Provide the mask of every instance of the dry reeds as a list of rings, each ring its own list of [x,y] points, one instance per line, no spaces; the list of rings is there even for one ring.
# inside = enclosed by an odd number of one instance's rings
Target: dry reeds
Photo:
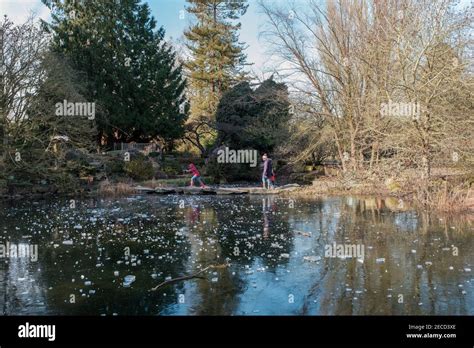
[[[127,196],[136,193],[136,189],[130,184],[121,182],[117,183],[111,183],[108,179],[99,184],[98,192],[100,196],[113,197]]]

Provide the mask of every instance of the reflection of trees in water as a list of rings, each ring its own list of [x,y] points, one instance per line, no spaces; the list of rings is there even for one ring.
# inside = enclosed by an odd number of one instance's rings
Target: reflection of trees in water
[[[173,286],[168,287],[160,293],[150,293],[148,290],[169,275],[174,277],[186,273],[185,264],[188,254],[185,237],[177,238],[175,234],[178,227],[177,217],[172,214],[159,214],[158,218],[140,218],[128,210],[124,213],[103,213],[104,221],[100,220],[93,224],[88,221],[90,214],[80,209],[69,214],[56,207],[48,212],[47,221],[44,221],[44,215],[41,211],[29,214],[28,221],[23,220],[24,227],[34,222],[43,227],[39,249],[39,259],[35,267],[36,282],[43,289],[49,289],[45,296],[49,313],[84,315],[93,315],[118,313],[119,315],[146,314],[157,314],[158,310],[176,302],[177,292]],[[136,280],[130,288],[122,288],[123,277],[128,274],[136,275]],[[137,212],[150,209],[148,205],[136,205],[132,211]],[[130,262],[133,256],[142,263],[134,267],[125,263]],[[117,216],[125,216],[131,218],[129,222],[117,222]],[[73,246],[62,245],[62,240],[73,239]],[[130,247],[131,258],[125,259],[125,247]],[[76,230],[71,227],[78,223],[84,228]],[[162,274],[154,280],[151,276],[152,272]],[[40,301],[39,297],[29,294],[33,301]],[[120,271],[120,277],[113,276],[115,269]],[[70,303],[70,295],[75,295],[75,303]],[[92,286],[85,286],[86,279],[92,282]],[[89,294],[89,290],[95,290],[95,294]],[[145,249],[149,250],[149,254],[143,254]],[[162,296],[165,291],[168,296]],[[123,262],[120,266],[117,261]]]
[[[225,210],[217,210],[217,216],[220,226],[231,226],[226,230],[220,228],[218,232],[220,236],[223,254],[224,256],[229,258],[235,263],[242,265],[250,265],[256,262],[257,258],[264,266],[268,266],[270,270],[273,270],[279,265],[286,263],[286,259],[280,259],[281,253],[289,253],[293,246],[293,231],[291,231],[287,216],[283,213],[288,208],[283,204],[277,203],[276,197],[270,197],[251,199],[248,197],[242,197],[239,202],[241,206],[239,210],[232,214]]]
[[[360,199],[332,198],[321,200],[296,201],[296,209],[290,209],[284,199],[267,197],[191,198],[184,210],[171,200],[160,199],[130,203],[125,200],[114,202],[92,203],[86,212],[83,202],[76,211],[67,210],[68,201],[47,206],[0,210],[0,229],[9,231],[1,237],[15,243],[24,240],[23,235],[30,234],[30,243],[39,245],[39,262],[0,264],[0,298],[4,300],[3,311],[8,314],[18,314],[24,309],[26,313],[91,314],[163,314],[165,310],[174,311],[179,294],[186,292],[186,304],[191,306],[191,314],[237,314],[240,296],[245,290],[245,283],[239,276],[244,265],[268,266],[270,272],[278,266],[285,267],[289,261],[278,257],[283,253],[290,253],[298,245],[312,248],[316,255],[324,255],[324,246],[333,242],[353,244],[362,243],[365,247],[365,260],[362,264],[353,259],[344,260],[324,258],[316,265],[302,310],[304,314],[472,314],[471,297],[464,297],[457,286],[473,275],[459,271],[472,263],[473,238],[471,225],[456,216],[446,218],[438,215],[399,209],[394,202],[376,198]],[[167,276],[176,277],[189,274],[203,266],[225,262],[228,257],[235,266],[217,271],[217,275],[209,274],[206,280],[191,280],[168,286],[157,292],[147,292]],[[124,259],[124,247],[130,247],[131,255],[137,255],[143,264],[134,267],[115,263]],[[134,274],[137,278],[130,288],[123,288],[121,283],[126,274]],[[89,222],[92,208],[102,211],[103,221]],[[295,232],[289,227],[312,232],[312,237],[294,238]],[[459,256],[454,257],[450,249],[453,245],[459,248]],[[70,294],[76,294],[76,304],[67,303]],[[97,292],[82,298],[79,289],[87,294],[90,288]],[[404,294],[404,305],[397,304],[398,294]],[[74,240],[72,247],[61,244],[66,239]],[[375,258],[385,258],[385,263],[376,264]],[[92,287],[84,286],[85,279],[93,282]],[[141,253],[147,248],[152,259]],[[84,229],[77,230],[72,227],[80,223]],[[156,279],[151,279],[151,272],[160,274]],[[120,270],[120,278],[113,275],[115,270]],[[219,279],[216,284],[210,281],[213,276]],[[239,254],[235,255],[235,246],[239,246]],[[17,280],[26,274],[26,281]],[[312,303],[313,299],[319,300],[317,306]],[[128,223],[117,218],[129,218]]]
[[[190,237],[194,258],[197,264],[203,265],[230,262],[238,267],[253,264],[258,258],[264,266],[268,266],[272,269],[282,262],[278,256],[282,253],[289,253],[292,244],[292,240],[287,219],[279,214],[277,205],[273,197],[262,200],[250,201],[248,197],[233,197],[229,199],[223,199],[215,200],[206,204],[188,208],[186,215],[190,232]],[[239,277],[240,272],[231,273],[234,267],[217,270],[218,283],[213,283],[206,280],[197,282],[200,299],[192,301],[198,303],[193,306],[197,314],[231,314],[235,313],[239,304],[239,295],[243,291],[244,283]],[[193,221],[193,217],[196,217],[196,210],[199,210],[199,222]],[[274,248],[277,243],[282,248]],[[267,257],[270,253],[273,257]]]
[[[40,266],[39,261],[34,261],[29,257],[23,257],[17,258],[4,256],[0,260],[0,302],[3,315],[40,314],[47,313],[48,310],[45,305],[46,299],[46,288],[41,282],[38,276],[37,270]],[[46,238],[42,235],[35,234],[32,230],[36,230],[35,226],[31,223],[34,219],[35,214],[24,207],[24,201],[10,201],[1,203],[0,216],[0,230],[4,232],[0,237],[0,244],[7,248],[7,242],[13,244],[27,243],[29,245],[39,245],[37,257],[41,260],[42,246]],[[47,219],[43,214],[37,214],[38,218]]]
[[[8,262],[0,258],[1,265],[0,268],[0,293],[2,312],[3,315],[11,315],[34,314],[38,315],[43,314],[47,311],[44,304],[46,301],[46,294],[34,271],[38,264],[27,257],[25,258],[9,258]],[[36,303],[36,310],[31,311],[29,307]]]
[[[176,277],[186,273],[185,262],[189,252],[185,249],[186,243],[184,237],[176,237],[176,231],[172,228],[173,216],[159,216],[164,225],[156,227],[154,221],[141,222],[142,226],[140,230],[136,231],[136,223],[132,222],[114,237],[112,241],[106,240],[105,234],[102,242],[94,243],[84,249],[79,247],[69,259],[71,263],[75,260],[80,260],[80,267],[94,284],[92,288],[97,289],[97,294],[88,299],[81,310],[82,313],[95,313],[94,309],[100,308],[100,312],[126,314],[157,314],[158,310],[176,302],[178,296],[176,287],[169,286],[158,292],[147,292],[150,288],[162,281],[167,276]],[[122,288],[121,283],[126,274],[136,275],[136,279],[131,288]],[[141,260],[141,264],[134,267],[129,265],[117,265],[115,261],[120,260],[131,264],[134,257]],[[80,272],[76,273],[76,280],[87,292],[88,288],[82,286],[83,281],[78,278]],[[115,269],[120,270],[120,276],[116,278],[113,274]],[[125,256],[125,247],[130,248],[130,257]],[[95,266],[99,262],[104,262],[104,267],[99,269]],[[154,280],[151,276],[152,273],[157,273],[158,277]],[[65,265],[63,269],[69,269],[75,265]],[[166,229],[162,226],[170,223],[170,228]],[[147,259],[146,255],[154,255],[153,259]],[[64,283],[70,282],[70,278],[66,277]],[[148,254],[142,253],[146,249],[150,250]],[[49,275],[49,271],[45,269],[45,276]],[[100,270],[104,268],[104,274]],[[161,236],[165,238],[156,239]]]
[[[211,264],[225,264],[226,260],[223,254],[218,236],[219,223],[217,218],[217,214],[213,207],[206,204],[199,204],[199,202],[192,202],[190,207],[186,208],[185,215],[189,233],[188,237],[191,247],[191,256],[190,260],[197,265],[201,265],[200,269]],[[221,315],[234,313],[238,305],[238,295],[241,290],[241,281],[237,276],[233,276],[229,267],[212,271],[217,273],[216,275],[208,276],[203,280],[198,280],[196,283],[198,294],[193,294],[193,298],[189,299],[193,313],[200,315]],[[218,278],[218,283],[213,283],[207,278],[214,278]]]
[[[354,259],[325,259],[324,267],[328,270],[322,284],[315,284],[312,288],[322,287],[321,314],[435,314],[441,310],[441,303],[450,303],[449,291],[458,296],[456,286],[461,282],[462,274],[448,271],[450,265],[460,269],[462,265],[470,262],[467,256],[472,248],[472,238],[465,250],[464,257],[453,257],[450,253],[441,251],[446,244],[446,230],[427,214],[405,211],[390,213],[383,200],[376,202],[372,197],[371,201],[354,199],[340,203],[340,217],[335,230],[334,239],[337,243],[355,244],[360,243],[365,246],[365,260],[362,265]],[[459,235],[451,236],[451,240],[459,245],[468,240]],[[457,314],[454,309],[448,310],[444,308],[441,312]],[[403,294],[403,304],[398,303],[398,294]],[[385,258],[385,263],[376,263],[376,258]],[[424,302],[426,306],[420,307],[419,302]],[[423,269],[417,269],[417,265],[421,265]],[[432,262],[431,266],[425,262]],[[363,292],[358,295],[357,290]]]

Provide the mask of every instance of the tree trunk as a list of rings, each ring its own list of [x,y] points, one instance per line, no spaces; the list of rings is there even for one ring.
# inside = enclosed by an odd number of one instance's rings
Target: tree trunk
[[[343,151],[342,152],[342,147],[339,140],[337,133],[336,131],[335,134],[335,139],[338,153],[341,163],[343,172],[346,172],[347,169],[346,168]]]

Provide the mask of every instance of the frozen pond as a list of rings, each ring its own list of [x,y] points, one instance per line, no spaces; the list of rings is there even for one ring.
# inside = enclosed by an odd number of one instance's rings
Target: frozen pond
[[[394,199],[335,197],[320,199],[244,196],[139,196],[122,199],[2,203],[0,214],[0,304],[3,315],[375,315],[379,314],[474,315],[474,230],[471,223],[462,217],[447,218],[408,209]],[[194,274],[208,265],[227,265],[200,273],[199,277],[171,283],[154,291],[149,290],[166,280]]]

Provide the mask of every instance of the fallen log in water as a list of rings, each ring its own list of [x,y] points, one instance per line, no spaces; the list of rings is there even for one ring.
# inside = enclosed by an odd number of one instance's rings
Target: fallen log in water
[[[172,279],[165,281],[154,287],[149,291],[155,291],[164,286],[175,282],[196,278],[204,278],[199,276],[202,273],[210,269],[219,269],[226,268],[230,265],[226,264],[223,264],[219,265],[212,265],[208,266],[201,270],[193,274]]]
[[[207,187],[203,188],[199,187],[158,187],[154,188],[139,186],[135,188],[137,192],[149,194],[179,194],[202,195],[240,195],[244,194],[259,195],[269,195],[278,194],[294,190],[300,187],[298,184],[290,184],[272,189],[265,189],[261,187],[237,187],[233,188],[221,187]]]

